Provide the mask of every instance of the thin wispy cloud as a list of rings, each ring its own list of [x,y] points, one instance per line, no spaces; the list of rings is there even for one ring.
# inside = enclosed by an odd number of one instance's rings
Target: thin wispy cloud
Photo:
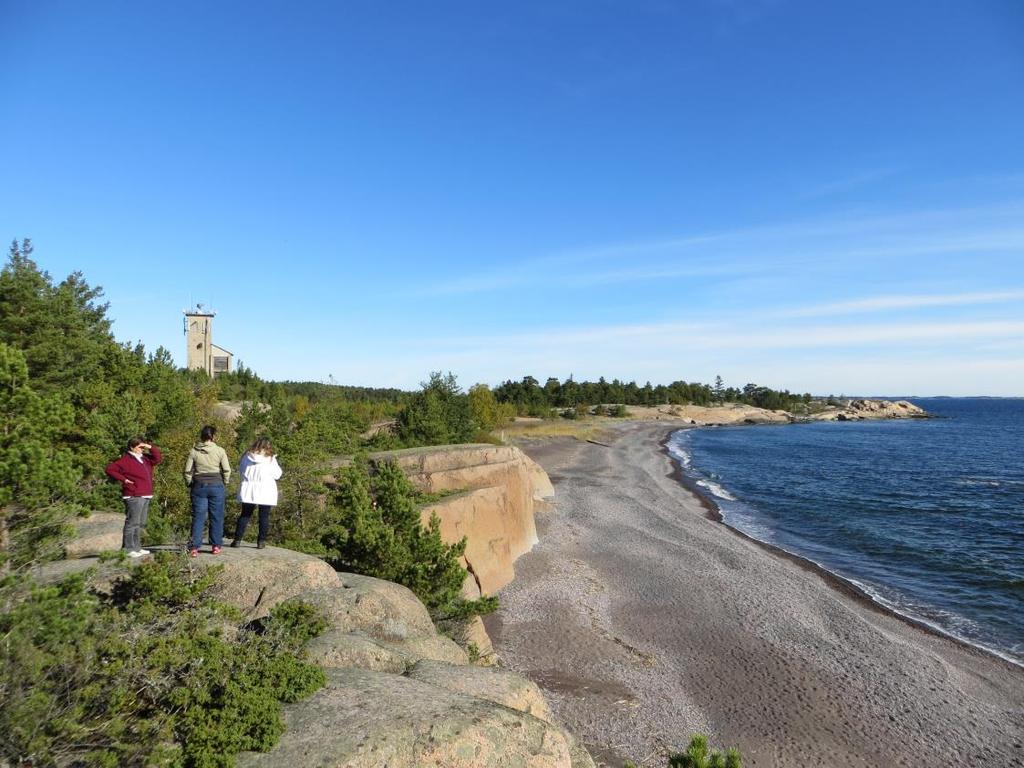
[[[632,282],[670,279],[688,277],[716,277],[746,275],[759,271],[763,271],[765,267],[757,265],[742,265],[731,264],[715,266],[685,265],[674,266],[670,265],[644,267],[573,276],[572,282],[579,285],[619,284]]]
[[[891,177],[897,173],[897,168],[875,168],[862,171],[826,182],[805,192],[801,197],[805,199],[817,199],[845,192],[868,185],[874,182]]]
[[[997,205],[894,213],[862,213],[834,214],[811,219],[666,238],[616,242],[555,251],[541,256],[516,259],[516,268],[454,276],[420,288],[420,295],[478,294],[531,285],[549,287],[603,285],[707,276],[748,275],[764,271],[768,263],[774,270],[811,266],[822,273],[874,263],[942,255],[1024,254],[1024,201],[1012,201]]]
[[[681,323],[677,322],[599,326],[574,328],[549,328],[528,333],[453,338],[431,340],[437,347],[448,351],[478,349],[482,354],[517,347],[542,350],[560,346],[569,359],[575,355],[574,346],[591,344],[606,348],[621,341],[636,350],[639,345],[662,348],[666,351],[720,349],[741,350],[788,349],[859,346],[884,344],[888,348],[905,344],[1000,339],[1024,339],[1024,321],[991,320],[974,322],[918,322],[859,324],[838,324],[772,328],[746,327],[741,323],[733,323],[723,329],[719,323]]]
[[[570,282],[587,284],[613,281],[612,273],[604,273],[589,277],[580,277],[577,267],[599,262],[646,256],[664,256],[677,254],[729,238],[730,234],[709,234],[697,236],[633,242],[620,242],[590,247],[557,251],[539,257],[520,260],[515,270],[499,270],[466,276],[458,276],[426,286],[419,291],[424,295],[442,295],[466,294],[495,291],[536,282],[566,279]],[[624,270],[625,280],[640,279],[639,275],[630,277],[630,270]],[[685,274],[699,274],[700,272],[688,270]]]
[[[511,288],[531,282],[534,278],[521,272],[513,273],[507,272],[460,277],[426,286],[418,291],[419,295],[434,296],[446,296],[464,294],[472,294],[498,291]]]
[[[934,307],[969,306],[1024,301],[1024,289],[1012,291],[974,292],[954,294],[912,295],[897,295],[875,296],[845,301],[814,305],[777,311],[774,316],[794,318],[877,312]]]

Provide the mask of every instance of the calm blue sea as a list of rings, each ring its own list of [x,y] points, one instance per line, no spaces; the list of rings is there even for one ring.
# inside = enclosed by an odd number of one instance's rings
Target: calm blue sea
[[[805,557],[859,585],[883,605],[1024,665],[1024,399],[933,399],[912,401],[940,418],[927,420],[857,422],[685,429],[673,434],[668,448],[692,480],[702,487],[721,510],[726,523],[754,537]]]

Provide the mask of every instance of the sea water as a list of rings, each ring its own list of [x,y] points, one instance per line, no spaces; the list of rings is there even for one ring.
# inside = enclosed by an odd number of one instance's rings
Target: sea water
[[[911,400],[939,418],[924,420],[867,421],[687,429],[673,433],[668,448],[691,480],[718,506],[725,522],[751,536],[808,559],[858,585],[875,600],[893,610],[1024,665],[1024,399],[927,398]]]

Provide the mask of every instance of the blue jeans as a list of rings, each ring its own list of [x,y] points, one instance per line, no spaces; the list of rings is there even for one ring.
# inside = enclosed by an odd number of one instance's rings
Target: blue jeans
[[[205,485],[193,484],[191,492],[192,512],[193,516],[192,521],[191,548],[197,549],[201,547],[203,534],[208,514],[210,522],[210,542],[213,546],[221,547],[223,543],[224,511],[225,507],[225,488],[222,483]]]
[[[258,542],[265,542],[269,534],[269,517],[272,506],[268,505],[260,505],[241,503],[241,513],[236,524],[235,535],[235,540],[240,543],[242,540],[251,518],[254,511],[258,511],[259,519]]]

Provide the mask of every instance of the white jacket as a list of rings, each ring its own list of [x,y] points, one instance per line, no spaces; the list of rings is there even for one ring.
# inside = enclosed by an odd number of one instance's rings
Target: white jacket
[[[243,503],[272,506],[277,504],[278,500],[277,480],[282,476],[282,470],[277,461],[276,457],[246,452],[241,459],[239,473],[241,480],[238,496],[239,501]]]

